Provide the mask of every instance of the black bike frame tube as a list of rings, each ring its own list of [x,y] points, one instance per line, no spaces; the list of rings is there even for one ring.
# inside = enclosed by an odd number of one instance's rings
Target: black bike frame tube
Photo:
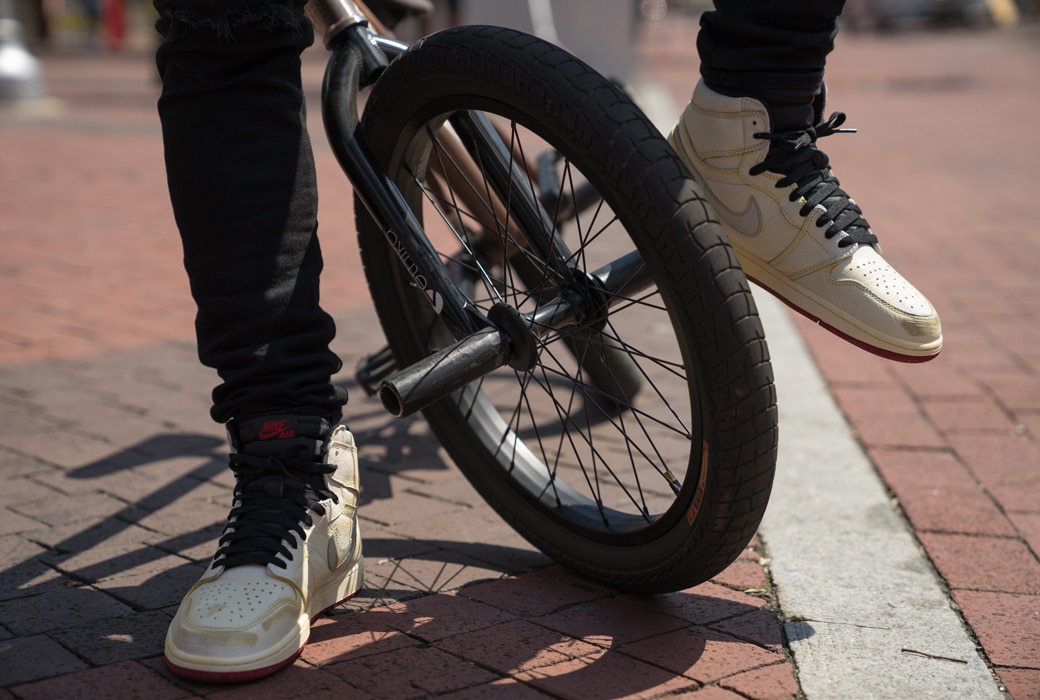
[[[352,27],[345,32],[345,40],[337,41],[327,66],[323,83],[322,113],[327,136],[334,153],[362,202],[384,231],[388,242],[417,286],[454,336],[460,338],[492,325],[457,288],[405,199],[383,168],[379,166],[360,133],[357,100],[362,72],[367,76],[377,73],[380,67],[364,64],[366,48],[376,51],[369,41],[367,28]]]
[[[373,33],[369,37],[373,45],[380,50],[391,59],[403,53],[409,49],[409,45],[398,40]]]

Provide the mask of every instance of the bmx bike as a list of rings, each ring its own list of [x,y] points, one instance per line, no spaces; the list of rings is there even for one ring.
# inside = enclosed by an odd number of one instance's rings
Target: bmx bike
[[[501,27],[465,26],[441,31],[408,46],[383,29],[361,1],[310,0],[307,10],[330,52],[322,89],[322,115],[330,145],[354,189],[358,243],[371,296],[388,344],[358,365],[358,380],[397,417],[422,411],[435,436],[477,491],[514,529],[552,559],[600,583],[623,590],[648,593],[684,589],[709,579],[737,559],[756,531],[767,503],[777,458],[777,411],[768,349],[747,280],[694,180],[662,136],[623,90],[562,49],[535,37]]]

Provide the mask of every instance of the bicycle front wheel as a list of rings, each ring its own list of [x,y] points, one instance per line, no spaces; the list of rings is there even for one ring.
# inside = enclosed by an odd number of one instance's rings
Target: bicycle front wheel
[[[523,536],[558,562],[609,586],[641,592],[675,591],[705,581],[736,560],[758,527],[768,499],[776,457],[777,417],[768,350],[746,279],[692,179],[660,134],[622,91],[566,51],[533,37],[503,28],[461,27],[430,36],[391,63],[366,105],[361,131],[421,221],[441,258],[475,306],[486,312],[495,304],[509,304],[537,334],[536,362],[529,371],[504,368],[466,386],[424,413],[443,447],[490,505]],[[358,205],[359,241],[370,291],[390,346],[400,366],[407,366],[454,341],[391,248],[381,227]],[[582,317],[549,313],[563,299],[581,299]],[[497,153],[480,131],[481,123],[502,136]],[[621,270],[640,284],[603,282]]]

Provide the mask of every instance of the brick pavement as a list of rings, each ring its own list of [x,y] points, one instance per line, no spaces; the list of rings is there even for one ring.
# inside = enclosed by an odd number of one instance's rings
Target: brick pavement
[[[554,566],[503,525],[454,470],[418,419],[394,421],[355,390],[350,419],[362,450],[367,576],[363,595],[316,624],[313,642],[293,667],[260,684],[226,689],[176,681],[161,665],[161,644],[167,620],[213,549],[231,492],[220,431],[206,416],[211,374],[197,365],[191,340],[191,311],[166,197],[154,103],[157,88],[147,57],[46,56],[50,96],[62,99],[30,114],[0,113],[0,266],[0,477],[0,697],[300,697],[333,692],[359,697],[454,696],[646,697],[689,694],[702,699],[791,697],[799,692],[757,546],[710,584],[667,596],[646,599],[603,589]],[[1029,117],[1039,98],[1037,31],[843,38],[829,71],[834,107],[848,111],[861,136],[831,138],[826,145],[846,186],[865,207],[892,260],[933,298],[943,315],[948,349],[929,365],[904,367],[853,351],[806,323],[801,328],[823,374],[1003,683],[1016,700],[1040,697],[1040,450],[1040,343],[1036,343],[1038,239],[1029,230],[1030,167],[1040,149]],[[350,197],[315,124],[327,269],[324,297],[344,330],[336,344],[348,367],[377,344],[352,243]],[[688,19],[657,25],[640,52],[645,65],[679,94],[692,81]],[[320,60],[307,61],[308,84],[317,86]]]

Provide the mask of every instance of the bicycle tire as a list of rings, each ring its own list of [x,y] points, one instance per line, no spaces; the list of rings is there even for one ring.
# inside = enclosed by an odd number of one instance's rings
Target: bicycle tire
[[[740,556],[757,529],[767,503],[776,462],[777,414],[769,353],[747,281],[725,237],[684,165],[627,94],[571,54],[538,38],[500,27],[451,28],[427,37],[390,63],[367,101],[361,127],[367,143],[425,225],[446,264],[462,271],[474,302],[485,311],[492,301],[505,299],[527,312],[569,283],[553,278],[543,293],[520,283],[508,256],[540,260],[510,236],[509,222],[486,223],[491,214],[454,209],[446,188],[440,141],[447,115],[466,109],[496,115],[509,124],[510,146],[530,137],[562,154],[563,182],[588,181],[603,198],[594,211],[554,225],[548,240],[579,241],[570,261],[580,271],[636,248],[653,277],[656,291],[646,297],[625,302],[594,328],[555,330],[540,341],[537,365],[526,373],[505,367],[423,411],[436,438],[484,499],[520,534],[554,560],[607,586],[647,594],[685,589],[712,578]],[[452,341],[388,244],[384,233],[359,202],[356,206],[359,245],[374,306],[394,356],[404,367]],[[646,386],[620,408],[585,381],[579,360],[554,341],[579,335],[588,352],[601,352],[593,339],[598,331],[629,355]],[[473,230],[496,226],[492,243],[502,249],[499,262],[474,251]],[[486,180],[469,186],[491,192]],[[449,230],[445,235],[430,233],[435,225]]]

